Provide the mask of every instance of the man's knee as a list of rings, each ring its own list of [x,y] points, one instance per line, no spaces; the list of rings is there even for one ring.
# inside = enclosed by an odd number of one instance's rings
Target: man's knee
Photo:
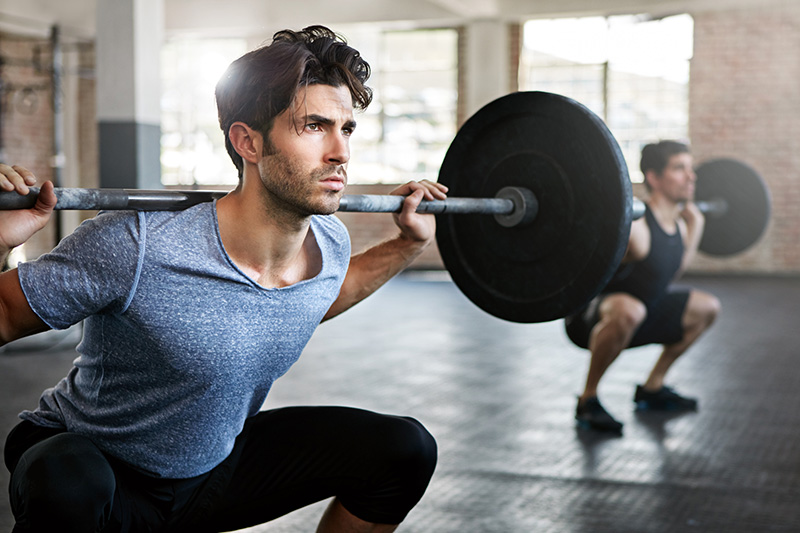
[[[20,530],[43,531],[98,531],[109,517],[115,489],[115,479],[112,469],[101,452],[85,438],[67,433],[63,433],[36,444],[24,453],[11,476],[10,491],[11,505]]]
[[[380,443],[375,442],[380,448],[376,466],[372,480],[360,490],[341,497],[341,501],[350,512],[361,519],[372,523],[399,524],[423,496],[433,475],[437,460],[437,446],[434,438],[416,419],[405,417],[386,416],[381,422],[374,425],[371,429],[380,436]]]
[[[684,323],[686,329],[699,328],[703,330],[707,328],[714,322],[721,312],[721,304],[718,298],[712,294],[701,291],[692,291],[687,305],[686,316]]]
[[[707,324],[710,325],[714,322],[719,315],[721,311],[721,303],[718,298],[714,296],[709,294],[707,299],[706,308],[706,314]]]
[[[647,309],[643,302],[631,296],[621,294],[610,296],[604,300],[600,310],[601,316],[601,323],[610,328],[610,331],[615,332],[620,339],[630,339],[639,326],[643,323],[647,316]]]
[[[397,473],[408,478],[413,485],[421,485],[423,492],[433,474],[437,461],[438,451],[436,441],[423,425],[415,419],[407,417],[398,417],[391,431],[393,435],[388,451],[391,456],[390,463]]]

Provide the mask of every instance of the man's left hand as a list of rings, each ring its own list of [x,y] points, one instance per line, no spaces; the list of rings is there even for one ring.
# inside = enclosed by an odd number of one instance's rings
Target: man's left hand
[[[685,203],[683,208],[680,214],[681,218],[690,226],[695,225],[704,221],[704,216],[698,207],[694,202],[690,201]]]
[[[404,237],[414,241],[426,242],[432,240],[435,236],[435,217],[431,215],[416,213],[416,209],[422,200],[445,200],[448,188],[444,185],[426,180],[409,182],[393,190],[390,194],[406,196],[402,211],[394,214],[394,219]]]

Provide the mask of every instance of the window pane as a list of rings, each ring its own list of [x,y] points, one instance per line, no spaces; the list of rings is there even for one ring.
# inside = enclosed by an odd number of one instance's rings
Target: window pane
[[[428,179],[435,181],[446,151],[456,133],[457,77],[457,31],[450,29],[398,31],[375,31],[371,39],[375,47],[362,47],[359,43],[370,40],[363,29],[348,36],[348,41],[369,60],[374,71],[369,83],[374,91],[374,101],[365,113],[357,117],[358,127],[351,140],[352,157],[348,171],[350,183],[399,183],[411,180]]]
[[[372,75],[368,83],[374,90],[374,101],[365,113],[355,115],[358,125],[351,141],[352,158],[348,171],[350,183],[397,183],[425,178],[435,180],[446,151],[456,132],[457,78],[457,31],[450,29],[399,31],[385,31],[376,26],[361,25],[337,28],[371,65]],[[236,171],[225,150],[223,136],[219,129],[214,98],[214,86],[228,64],[248,50],[245,41],[236,39],[180,39],[165,44],[162,53],[162,182],[166,185],[224,185],[237,183]]]
[[[214,94],[216,83],[232,61],[246,52],[245,40],[233,39],[180,39],[165,43],[162,49],[161,149],[162,185],[213,185],[234,184],[238,182],[237,173],[224,147],[224,139],[218,123]]]
[[[646,143],[668,138],[688,139],[688,93],[689,67],[693,46],[693,20],[688,14],[653,20],[646,16],[632,15],[606,18],[561,19],[529,21],[525,26],[520,72],[520,90],[536,90],[559,93],[579,101],[603,118],[623,150],[633,182],[644,179],[638,169],[641,147]]]
[[[630,16],[609,18],[610,48],[608,79],[608,107],[607,122],[623,151],[633,181],[642,181],[643,177],[638,167],[642,148],[645,143],[666,139],[688,139],[688,94],[689,66],[693,45],[693,21],[689,15],[681,15],[658,20]]]

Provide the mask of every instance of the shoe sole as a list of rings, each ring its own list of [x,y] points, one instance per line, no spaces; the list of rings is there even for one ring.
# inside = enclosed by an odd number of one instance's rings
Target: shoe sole
[[[576,419],[577,426],[582,429],[607,432],[622,433],[622,426],[618,427],[613,427],[605,426],[594,424],[588,421]]]
[[[668,411],[672,412],[677,411],[697,411],[697,406],[682,406],[675,404],[653,405],[649,402],[645,401],[636,401],[636,406],[637,410],[646,411]]]

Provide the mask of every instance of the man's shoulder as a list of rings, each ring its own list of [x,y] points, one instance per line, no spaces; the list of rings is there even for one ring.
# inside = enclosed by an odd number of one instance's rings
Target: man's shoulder
[[[140,231],[145,233],[150,238],[156,238],[160,235],[169,240],[173,239],[178,240],[191,239],[195,237],[207,237],[216,233],[216,219],[212,204],[204,203],[184,209],[172,211],[147,211],[134,213],[133,216],[138,219],[136,223]]]

